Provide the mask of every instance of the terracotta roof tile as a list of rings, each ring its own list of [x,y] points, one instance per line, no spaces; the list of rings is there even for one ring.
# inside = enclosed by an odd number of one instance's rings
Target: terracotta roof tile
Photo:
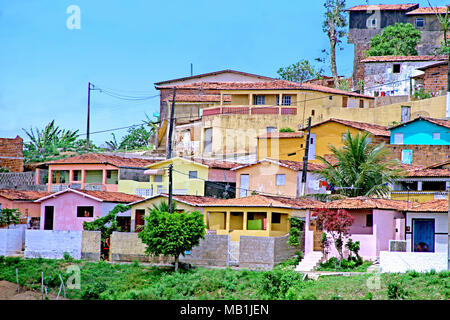
[[[106,202],[128,203],[129,203],[141,200],[145,199],[144,198],[136,195],[132,195],[120,192],[95,191],[87,190],[75,190],[102,200]]]
[[[431,118],[420,116],[418,117],[413,119],[409,121],[387,128],[390,130],[403,126],[404,126],[413,122],[421,120],[424,120],[434,124],[448,128],[450,128],[450,120],[446,120]]]
[[[369,11],[378,10],[389,10],[404,11],[417,7],[419,7],[419,4],[415,4],[411,3],[409,4],[399,4],[387,5],[383,4],[375,5],[361,5],[355,6],[346,10],[347,11],[366,11],[371,10]]]
[[[406,15],[415,15],[434,14],[446,14],[447,10],[447,7],[422,7],[406,13]]]
[[[335,209],[375,209],[398,210],[402,211],[406,210],[408,202],[406,201],[377,198],[359,197],[349,198],[332,201],[327,203],[323,204],[322,208]]]
[[[370,133],[375,136],[384,136],[388,137],[390,136],[390,132],[386,126],[384,126],[372,124],[345,120],[332,118],[316,124],[315,124],[310,127],[316,127],[328,122],[334,122],[338,123],[358,129],[366,131]]]
[[[335,94],[374,99],[374,97],[362,95],[356,93],[337,89],[324,86],[306,83],[300,83],[283,80],[272,80],[274,81],[260,82],[199,82],[181,85],[177,86],[177,89],[187,89],[220,90],[302,90],[315,91],[332,94]],[[172,86],[164,86],[160,88],[172,88]]]
[[[406,211],[415,212],[449,212],[448,201],[447,199],[438,199],[440,200],[435,200],[427,202],[419,203],[414,203],[412,207],[411,207]]]
[[[38,199],[53,194],[49,192],[43,192],[24,190],[23,190],[22,190],[0,189],[0,197],[3,197],[10,200],[18,200],[29,201],[33,201]]]
[[[109,164],[120,167],[122,166],[137,167],[143,167],[162,160],[156,160],[137,158],[131,158],[119,156],[93,153],[89,153],[68,158],[52,161],[46,163],[47,165],[70,164]]]
[[[295,171],[299,171],[303,170],[303,162],[287,160],[269,159],[263,159],[256,162],[239,166],[231,170],[237,170],[243,168],[249,167],[255,165],[265,162],[267,162],[286,167]],[[315,171],[323,169],[326,165],[309,162],[308,163],[307,171]]]
[[[181,94],[176,96],[176,102],[220,102],[221,100],[221,96],[219,95],[185,95]],[[229,95],[224,95],[223,100],[223,101],[228,102],[232,101],[231,100],[231,96]],[[172,102],[173,97],[171,96],[164,99],[162,100],[166,102],[168,101]]]
[[[441,61],[448,60],[448,56],[444,55],[439,55],[435,56],[431,55],[426,55],[422,56],[370,56],[360,61],[364,63],[383,62],[395,62],[416,61]]]
[[[205,159],[193,158],[192,161],[200,163],[206,165],[210,168],[221,169],[232,169],[236,167],[241,165],[240,163],[225,161],[209,159]]]

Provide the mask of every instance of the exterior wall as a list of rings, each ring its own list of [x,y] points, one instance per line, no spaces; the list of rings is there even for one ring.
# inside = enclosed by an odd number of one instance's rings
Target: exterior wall
[[[409,227],[411,231],[406,233],[407,249],[408,252],[414,252],[412,243],[413,239],[413,228],[412,219],[416,219],[420,218],[425,219],[435,219],[435,253],[447,253],[449,248],[448,237],[448,213],[419,213],[407,212],[406,219],[406,227]]]
[[[297,138],[289,138],[275,139],[257,138],[257,160],[261,160],[265,158],[284,160],[298,161],[299,162],[303,161],[305,141],[305,137],[301,137]]]
[[[99,261],[101,254],[101,231],[82,231],[81,257],[81,259],[93,261]]]
[[[54,219],[53,230],[79,231],[83,230],[83,222],[90,222],[103,215],[102,206],[101,202],[92,199],[72,192],[66,192],[55,198],[50,198],[41,202],[41,219],[40,221],[41,225],[40,229],[44,231],[45,217],[45,206],[54,206]],[[94,206],[94,212],[93,217],[87,218],[81,217],[77,217],[77,206]]]
[[[380,251],[385,251],[389,250],[389,240],[393,240],[397,239],[396,234],[396,223],[395,219],[405,219],[405,215],[401,213],[394,210],[373,210],[373,221],[374,229],[376,226],[376,230],[374,230],[374,234],[376,237],[376,256],[379,257]],[[402,238],[398,240],[403,240]]]
[[[390,143],[394,145],[394,137],[396,133],[403,133],[403,144],[418,145],[450,145],[450,132],[449,128],[448,128],[431,123],[425,120],[418,120],[405,125],[391,129],[391,136]],[[433,137],[433,133],[440,133],[440,139],[434,140]]]
[[[118,192],[122,192],[124,193],[143,196],[144,197],[153,195],[152,183],[148,182],[141,182],[129,180],[119,180],[118,187]]]
[[[0,256],[9,256],[17,254],[22,251],[23,243],[24,229],[0,229]]]
[[[174,194],[182,194],[204,196],[204,181],[208,180],[208,167],[199,165],[188,161],[177,158],[172,159],[173,169],[173,190]],[[162,182],[154,182],[154,176],[151,175],[150,182],[154,192],[157,192],[158,186],[162,186],[162,190],[167,193],[169,182],[168,175],[164,174],[162,178]],[[159,169],[167,167],[169,163],[164,161],[153,165],[148,168],[155,169]],[[197,171],[197,179],[189,179],[189,171]]]
[[[385,145],[390,151],[389,159],[396,159],[401,160],[403,150],[412,150],[412,165],[422,165],[429,166],[437,163],[441,163],[450,160],[450,145]]]
[[[27,230],[25,234],[25,249],[24,258],[35,258],[60,259],[64,258],[64,253],[69,253],[74,259],[81,259],[82,243],[82,231],[66,231],[34,230]]]
[[[412,270],[420,272],[427,272],[434,270],[438,272],[448,270],[448,253],[437,253],[415,252],[396,252],[380,251],[380,272],[386,272],[395,273],[399,272],[403,273]]]
[[[287,244],[289,236],[288,235],[280,237],[266,237],[242,236],[239,248],[239,267],[250,269],[261,269],[265,270],[272,269],[277,264],[287,259],[294,257],[296,251],[303,251],[303,247],[304,243],[301,240],[301,245],[297,247],[293,247]]]
[[[12,139],[4,138],[0,138],[0,167],[8,168],[12,172],[23,172],[24,170],[23,140],[21,137],[17,136],[16,138]]]
[[[447,92],[448,88],[448,65],[441,65],[439,66],[431,67],[425,70],[424,79],[424,90],[427,92],[431,92],[435,96],[440,95],[444,92]]]
[[[101,206],[102,212],[102,216],[105,216],[111,212],[119,203],[107,202],[102,202]],[[117,216],[122,217],[131,217],[131,209],[124,212],[117,214]],[[126,205],[125,203],[124,205]]]
[[[444,193],[428,192],[409,192],[403,191],[405,192],[391,192],[391,194],[390,199],[397,200],[401,200],[421,203],[443,198],[449,198],[447,197],[449,196]]]
[[[1,208],[4,208],[17,209],[21,212],[21,216],[24,217],[40,217],[41,213],[41,207],[40,203],[36,203],[29,201],[15,201],[0,197],[0,202]]]
[[[204,238],[205,239],[201,239],[199,245],[193,248],[189,253],[184,256],[180,256],[180,261],[186,263],[202,266],[217,266],[224,267],[228,265],[228,250],[229,236],[224,235],[206,234]]]

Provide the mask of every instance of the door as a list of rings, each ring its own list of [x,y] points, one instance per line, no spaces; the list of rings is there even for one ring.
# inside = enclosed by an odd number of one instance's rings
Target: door
[[[240,197],[245,197],[250,195],[249,192],[249,175],[247,174],[241,174],[240,177],[240,191],[239,193]]]
[[[44,230],[53,230],[54,212],[54,207],[52,206],[45,206],[45,215],[44,226]]]
[[[136,232],[140,232],[145,224],[145,219],[144,221],[145,213],[145,209],[138,209],[136,210],[135,219],[135,230]]]
[[[323,251],[322,240],[322,236],[323,232],[321,226],[318,226],[316,220],[310,220],[310,231],[313,231],[313,251]]]
[[[315,160],[315,154],[316,138],[316,134],[310,134],[309,149],[308,156],[308,160]]]
[[[434,252],[434,242],[435,234],[434,236],[435,230],[434,231],[435,224],[434,219],[413,219],[413,246],[412,250],[415,252]]]

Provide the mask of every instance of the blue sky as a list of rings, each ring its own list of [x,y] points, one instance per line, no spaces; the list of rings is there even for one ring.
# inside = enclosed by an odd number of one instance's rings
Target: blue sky
[[[89,81],[97,86],[119,90],[128,95],[151,96],[159,93],[153,88],[156,82],[190,75],[190,63],[194,64],[194,74],[230,69],[276,77],[278,69],[303,59],[314,61],[328,45],[328,38],[322,31],[323,1],[263,0],[229,0],[225,1],[187,0],[156,1],[146,0],[16,0],[0,0],[0,114],[3,121],[0,127],[0,137],[14,137],[18,134],[27,140],[22,128],[42,128],[53,119],[62,128],[86,132],[87,85]],[[122,101],[94,90],[91,94],[91,132],[126,126],[140,123],[145,117],[159,111],[159,99],[140,101]],[[338,52],[338,72],[346,76],[351,76],[353,65],[353,47],[344,40],[343,49]],[[81,11],[81,28],[70,30],[65,25],[70,15],[65,10],[71,5],[77,5]],[[92,134],[91,139],[98,145],[111,138],[111,133]],[[369,4],[390,4],[416,2],[381,0]],[[363,0],[347,1],[347,7],[367,3]],[[119,139],[127,130],[119,130],[114,132]],[[444,5],[445,1],[430,0],[433,5]],[[415,1],[426,7],[428,1]]]

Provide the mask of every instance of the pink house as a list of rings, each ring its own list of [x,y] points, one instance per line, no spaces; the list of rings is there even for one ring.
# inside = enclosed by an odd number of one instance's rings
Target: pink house
[[[77,231],[83,230],[83,222],[90,222],[109,213],[117,204],[127,204],[144,199],[139,196],[116,192],[79,190],[69,189],[71,188],[43,197],[34,202],[41,205],[40,214],[41,218],[40,223],[40,230],[64,230],[68,231],[72,230]],[[129,231],[131,220],[131,213],[128,211],[118,215],[118,222],[125,230]]]
[[[405,240],[405,212],[408,205],[407,201],[358,197],[338,200],[326,203],[322,206],[331,210],[346,209],[354,218],[354,222],[349,231],[349,237],[354,241],[360,241],[360,249],[359,254],[363,259],[370,260],[376,260],[380,255],[380,251],[389,251],[389,240]],[[316,224],[315,218],[312,215],[314,210],[310,210],[306,213],[305,230],[305,256],[323,251],[321,240],[323,231]],[[332,244],[331,249],[326,259],[339,255]]]
[[[116,192],[118,191],[118,183],[122,176],[133,175],[137,169],[145,170],[145,166],[161,160],[153,160],[138,158],[132,158],[113,155],[90,153],[53,161],[44,164],[48,167],[48,192],[55,192],[63,190],[66,188],[94,190]],[[40,172],[37,168],[36,181],[40,181]]]

